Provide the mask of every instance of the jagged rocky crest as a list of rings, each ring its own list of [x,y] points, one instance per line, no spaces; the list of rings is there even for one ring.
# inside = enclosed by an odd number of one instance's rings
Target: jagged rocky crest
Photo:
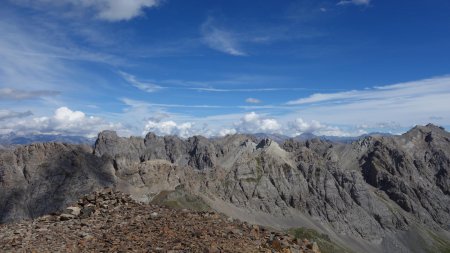
[[[138,201],[150,202],[165,192],[181,191],[188,195],[197,196],[215,210],[253,222],[285,228],[291,226],[309,226],[332,235],[334,239],[346,243],[356,251],[374,251],[421,252],[430,247],[439,247],[433,244],[436,238],[448,242],[450,226],[450,134],[442,128],[433,125],[419,126],[400,136],[369,136],[349,144],[337,143],[316,139],[304,141],[288,140],[281,144],[266,138],[258,142],[255,137],[244,135],[233,135],[217,139],[209,139],[197,136],[184,140],[174,136],[160,137],[150,133],[144,138],[120,138],[115,132],[107,131],[100,133],[93,150],[83,146],[49,143],[28,145],[0,153],[0,220],[4,222],[36,217],[62,208],[82,194],[107,186],[129,193]]]

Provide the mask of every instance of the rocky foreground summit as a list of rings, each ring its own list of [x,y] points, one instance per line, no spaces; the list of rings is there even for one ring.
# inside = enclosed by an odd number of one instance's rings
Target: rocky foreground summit
[[[263,227],[237,221],[214,212],[196,212],[185,209],[179,210],[165,208],[160,206],[137,203],[128,196],[110,189],[90,194],[82,198],[75,204],[69,206],[61,213],[42,216],[35,220],[16,224],[0,225],[0,251],[5,252],[154,252],[180,253],[185,252],[205,252],[209,253],[232,252],[268,252],[299,253],[320,253],[317,243],[306,240],[297,239],[287,234],[269,230]]]
[[[447,252],[450,248],[450,133],[438,126],[429,125],[415,127],[401,136],[368,136],[348,144],[315,139],[303,141],[291,139],[280,144],[269,139],[260,140],[253,136],[236,134],[216,139],[208,139],[198,135],[184,140],[174,136],[161,137],[150,133],[143,138],[136,137],[124,138],[109,130],[100,133],[94,147],[56,143],[43,143],[21,146],[14,149],[0,151],[0,222],[5,223],[34,218],[63,209],[84,194],[108,187],[131,195],[133,199],[145,203],[157,203],[180,208],[189,208],[195,210],[212,210],[247,222],[281,229],[310,228],[326,235],[337,244],[357,252]]]

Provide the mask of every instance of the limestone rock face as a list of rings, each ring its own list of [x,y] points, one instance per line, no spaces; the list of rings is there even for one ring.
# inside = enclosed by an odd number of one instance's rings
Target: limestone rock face
[[[114,170],[110,160],[94,156],[90,147],[52,143],[42,143],[19,147],[14,150],[8,150],[0,152],[0,221],[5,222],[28,218],[34,218],[47,213],[57,211],[81,195],[102,187],[112,186],[115,180]]]
[[[110,186],[130,194],[138,201],[149,202],[161,192],[173,191],[182,187],[184,191],[222,204],[214,207],[217,211],[226,212],[229,206],[246,210],[251,213],[261,213],[277,217],[293,217],[297,214],[302,214],[320,227],[328,226],[337,234],[373,242],[381,242],[381,251],[408,252],[410,249],[404,239],[393,238],[392,234],[400,233],[405,234],[418,228],[422,231],[450,231],[450,134],[439,126],[417,126],[401,136],[368,136],[349,144],[331,142],[318,139],[309,139],[305,141],[288,140],[281,144],[266,138],[259,141],[254,137],[240,134],[213,139],[196,136],[184,140],[174,136],[160,137],[150,133],[143,138],[123,138],[110,131],[100,133],[93,150],[82,146],[47,143],[19,147],[13,150],[0,150],[0,221],[4,222],[39,216],[61,208],[82,193],[87,193],[98,187]]]
[[[362,158],[361,163],[362,173],[366,182],[370,185],[382,191],[403,210],[414,215],[416,219],[425,224],[432,226],[440,226],[448,229],[450,224],[450,200],[449,196],[450,148],[449,134],[442,129],[431,125],[425,127],[416,127],[400,137],[387,139],[388,138],[370,139],[370,149]]]

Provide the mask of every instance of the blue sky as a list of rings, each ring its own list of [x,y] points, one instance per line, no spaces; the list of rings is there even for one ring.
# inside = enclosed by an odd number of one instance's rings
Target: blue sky
[[[0,133],[16,132],[20,134],[43,133],[94,136],[101,130],[112,129],[123,135],[141,135],[149,131],[186,137],[197,134],[213,136],[239,132],[262,132],[286,134],[292,136],[307,132],[323,135],[351,136],[377,131],[400,133],[417,124],[434,123],[446,127],[450,126],[450,2],[444,0],[422,1],[340,0],[261,1],[101,0],[4,0],[0,11]]]

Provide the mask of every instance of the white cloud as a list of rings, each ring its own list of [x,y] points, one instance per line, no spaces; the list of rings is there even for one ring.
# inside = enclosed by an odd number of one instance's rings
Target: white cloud
[[[332,101],[344,99],[349,99],[357,97],[360,95],[358,91],[346,91],[348,92],[328,93],[316,93],[310,96],[305,98],[301,98],[297,100],[287,102],[288,105],[299,105],[313,103],[319,102]]]
[[[270,131],[268,132],[277,131],[281,127],[277,120],[273,119],[263,119],[261,122],[261,130],[264,131]]]
[[[53,115],[49,117],[47,116],[37,117],[29,119],[23,119],[11,120],[0,124],[0,133],[16,132],[18,134],[32,134],[36,133],[43,134],[53,134],[76,135],[91,137],[96,136],[100,131],[109,129],[118,131],[123,133],[127,132],[121,126],[120,124],[115,124],[107,122],[101,118],[92,116],[88,116],[84,113],[80,111],[73,111],[66,107],[60,107],[55,111]]]
[[[98,17],[105,20],[112,21],[129,20],[138,16],[142,15],[145,8],[149,8],[157,6],[160,2],[157,0],[99,0],[95,1],[90,1],[93,8],[96,8],[98,12]],[[84,0],[81,2],[89,2]]]
[[[151,93],[156,91],[162,89],[162,87],[152,83],[148,82],[146,82],[138,81],[135,76],[132,75],[121,71],[119,71],[119,73],[122,77],[125,80],[130,84],[135,87],[143,91]]]
[[[237,133],[236,129],[231,128],[229,129],[222,129],[220,130],[218,135],[223,137],[223,136],[236,134]]]
[[[60,0],[56,1],[46,0],[16,0],[11,2],[25,6],[47,10],[51,8],[60,8],[60,11],[69,9],[68,15],[75,15],[74,12],[78,15],[86,15],[86,13],[92,13],[96,18],[112,22],[117,21],[129,20],[144,14],[145,9],[158,6],[161,1],[159,0]]]
[[[172,121],[161,121],[161,122],[149,120],[145,126],[143,135],[144,134],[148,132],[152,132],[158,135],[177,135],[184,138],[194,135],[192,127],[193,127],[193,124],[189,122],[178,124],[176,122]]]
[[[68,124],[75,122],[75,123],[78,122],[83,121],[86,117],[84,113],[80,111],[73,111],[66,107],[61,107],[56,110],[54,115],[54,119],[59,122],[63,123]]]
[[[348,5],[350,4],[362,6],[367,6],[369,5],[371,0],[343,0],[339,2],[338,1],[337,5]]]
[[[263,102],[261,100],[254,98],[247,98],[245,101],[248,103],[257,104]]]
[[[370,128],[376,131],[381,127],[380,122],[391,122],[388,126],[395,127],[398,132],[401,128],[405,129],[417,124],[426,124],[431,122],[440,125],[450,125],[450,118],[447,113],[450,106],[450,76],[439,77],[416,81],[376,87],[367,89],[332,93],[318,93],[286,103],[293,107],[294,113],[289,113],[284,116],[286,118],[302,115],[303,118],[329,122],[335,125],[348,125],[346,126],[366,125]]]
[[[297,134],[306,133],[313,133],[318,130],[323,129],[325,126],[321,124],[318,121],[314,120],[313,120],[309,122],[306,121],[301,118],[298,118],[294,121],[290,123],[291,127],[297,131]]]
[[[142,135],[149,131],[154,132],[159,135],[164,135],[169,134],[187,137],[194,135],[202,135],[207,137],[216,136],[224,136],[228,134],[243,133],[258,133],[262,132],[269,133],[276,133],[294,136],[306,132],[311,132],[322,135],[351,136],[362,134],[358,131],[345,131],[333,126],[322,124],[315,120],[309,121],[299,119],[295,121],[295,114],[288,118],[284,118],[280,116],[277,118],[265,116],[252,112],[245,114],[235,114],[215,115],[204,117],[198,117],[158,111],[158,105],[127,99],[121,100],[131,108],[127,113],[127,117],[131,117],[135,119],[146,118]],[[152,115],[150,120],[146,115]],[[153,115],[163,115],[155,118]]]
[[[338,127],[329,125],[323,124],[316,120],[307,121],[301,118],[298,118],[293,121],[288,122],[288,128],[285,133],[289,135],[294,136],[299,135],[305,133],[311,133],[320,136],[338,136],[342,137],[353,136],[358,136],[366,133],[365,129],[355,129],[351,131],[346,131]]]
[[[328,103],[339,102],[337,103],[363,101],[378,100],[401,99],[412,99],[446,93],[450,93],[450,76],[428,79],[419,81],[383,86],[378,86],[373,88],[362,90],[356,90],[333,93],[316,93],[308,97],[287,102],[288,105],[298,105],[318,103]]]
[[[32,115],[34,114],[30,111],[22,112],[17,112],[9,110],[0,110],[0,121],[7,120],[15,119],[16,118],[22,118],[27,117]]]
[[[42,89],[53,89],[57,87],[53,81],[60,79],[61,75],[67,75],[68,71],[58,58],[50,57],[53,53],[51,49],[44,43],[30,32],[19,29],[15,26],[6,22],[0,20],[0,29],[2,32],[2,36],[0,36],[0,82],[3,87],[9,86],[23,89],[24,90],[30,90],[35,87],[39,87]],[[2,98],[7,96],[20,97],[17,90],[7,88],[3,88],[0,92]]]
[[[235,124],[235,127],[238,132],[245,133],[254,133],[263,132],[272,133],[279,132],[281,128],[281,126],[278,122],[278,121],[272,118],[265,118],[258,114],[254,112],[250,112],[250,113],[244,115],[241,119],[239,123]]]
[[[210,105],[198,105],[178,104],[169,104],[151,103],[140,101],[130,99],[126,98],[122,98],[121,101],[125,104],[132,107],[148,107],[169,108],[196,108],[205,109],[212,108],[210,109],[229,108],[237,108],[239,107],[230,106]]]
[[[213,24],[213,19],[209,18],[202,24],[201,29],[202,34],[204,43],[211,48],[231,55],[238,56],[243,56],[248,55],[240,49],[240,46],[238,41],[233,33],[217,27]]]
[[[91,92],[95,90],[84,80],[87,76],[90,82],[96,82],[101,85],[105,78],[78,66],[74,61],[86,61],[99,63],[116,64],[115,60],[101,53],[81,50],[71,42],[65,38],[66,32],[59,24],[47,24],[43,21],[37,23],[32,19],[26,21],[6,16],[0,19],[0,30],[2,34],[0,38],[0,100],[19,100],[35,98],[43,98],[38,102],[55,101],[75,92]],[[45,107],[35,101],[36,106]],[[51,29],[46,28],[50,26],[59,28]]]
[[[20,90],[9,88],[0,88],[0,99],[5,100],[20,100],[37,98],[49,96],[54,96],[59,94],[61,93],[57,91],[43,90],[36,90],[32,91]]]

